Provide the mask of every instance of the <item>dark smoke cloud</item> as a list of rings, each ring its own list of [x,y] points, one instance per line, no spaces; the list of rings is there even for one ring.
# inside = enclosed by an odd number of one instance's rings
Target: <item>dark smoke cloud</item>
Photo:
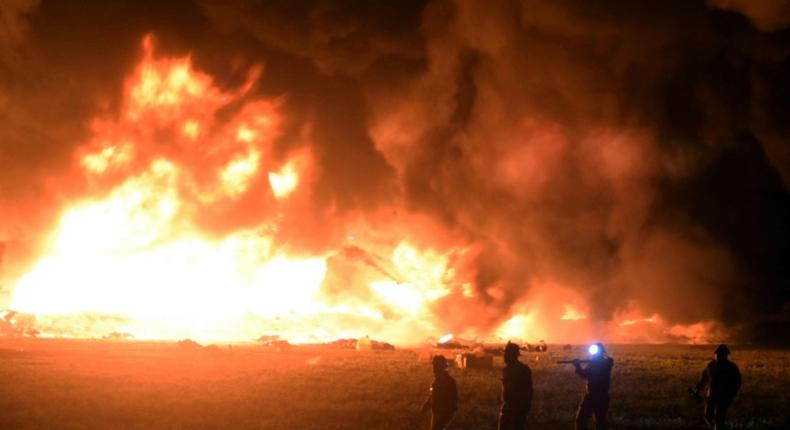
[[[730,10],[742,13],[750,19],[757,28],[766,31],[773,31],[786,28],[790,25],[790,2],[786,0],[708,0],[708,5],[725,10]]]
[[[783,91],[783,82],[766,77],[787,68],[787,35],[762,35],[738,15],[713,11],[696,2],[643,2],[638,5],[523,2],[480,3],[434,1],[425,8],[422,27],[426,40],[427,70],[396,90],[372,84],[368,92],[381,129],[394,122],[412,134],[405,141],[381,131],[379,147],[399,173],[409,206],[431,212],[484,247],[476,263],[478,298],[501,310],[482,326],[498,322],[536,279],[548,279],[575,287],[588,298],[594,318],[605,320],[634,300],[647,312],[659,312],[673,322],[685,323],[713,319],[734,327],[753,325],[757,309],[775,314],[787,299],[788,196],[778,173],[788,173],[779,150],[767,151],[755,137],[759,127],[777,133],[778,120],[756,126],[754,116],[779,117],[788,111],[773,94]],[[754,81],[771,88],[755,96]],[[772,108],[753,99],[768,96]],[[446,304],[455,311],[465,307]]]
[[[264,63],[261,95],[282,96],[286,127],[277,147],[283,154],[301,140],[307,128],[320,168],[314,191],[315,217],[299,221],[308,232],[332,222],[328,217],[392,205],[427,214],[474,245],[478,251],[471,263],[476,295],[452,294],[437,305],[437,313],[455,329],[466,325],[485,330],[504,320],[532,286],[548,280],[575,289],[588,299],[592,318],[605,321],[635,301],[645,313],[657,312],[674,324],[716,320],[737,336],[764,336],[757,341],[782,341],[787,328],[790,242],[790,153],[787,142],[790,135],[790,37],[785,3],[689,0],[630,2],[515,1],[481,2],[440,0],[399,2],[335,1],[237,1],[84,3],[77,6],[70,2],[20,3],[1,16],[11,24],[0,43],[2,132],[0,213],[19,219],[43,205],[18,203],[49,192],[46,179],[68,169],[73,148],[84,142],[86,121],[98,113],[116,110],[122,78],[139,56],[140,35],[153,30],[164,53],[192,53],[196,63],[230,87],[239,77],[226,65]],[[3,235],[13,237],[13,229],[3,224]]]
[[[16,50],[21,43],[25,38],[28,31],[28,27],[26,16],[29,12],[37,6],[39,0],[9,0],[0,5],[0,38],[0,62],[6,67],[14,62],[17,58]]]

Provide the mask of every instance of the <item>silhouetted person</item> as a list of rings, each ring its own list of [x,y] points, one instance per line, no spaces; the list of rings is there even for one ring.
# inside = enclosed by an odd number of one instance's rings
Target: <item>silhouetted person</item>
[[[533,394],[533,388],[531,371],[529,367],[518,360],[520,352],[518,345],[508,342],[504,351],[504,357],[505,365],[502,376],[502,404],[498,426],[498,430],[524,430],[527,416],[531,405]]]
[[[430,406],[432,414],[431,421],[431,430],[441,430],[446,429],[454,417],[457,410],[458,397],[457,386],[454,379],[447,371],[447,362],[444,356],[438,355],[433,357],[432,364],[434,376],[434,380],[431,386],[429,395],[422,407],[423,413]]]
[[[607,356],[603,344],[597,343],[590,346],[589,350],[591,357],[586,367],[582,367],[580,359],[573,360],[576,374],[587,381],[586,393],[577,411],[575,426],[576,430],[587,429],[587,424],[591,416],[595,416],[595,430],[605,430],[607,426],[606,416],[609,402],[609,396],[610,378],[613,365],[613,359]]]
[[[726,412],[734,399],[741,385],[741,375],[736,364],[728,360],[729,348],[722,344],[717,347],[714,353],[716,358],[708,363],[698,383],[694,394],[697,395],[707,384],[708,390],[706,398],[704,412],[706,422],[717,430],[725,429]]]

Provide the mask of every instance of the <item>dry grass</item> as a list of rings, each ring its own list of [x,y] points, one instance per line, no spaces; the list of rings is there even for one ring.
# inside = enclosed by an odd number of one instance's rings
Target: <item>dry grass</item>
[[[314,347],[297,348],[283,354],[254,346],[184,351],[171,344],[124,343],[36,340],[1,340],[0,345],[0,429],[216,429],[420,429],[427,425],[427,417],[417,414],[432,376],[428,365],[418,363],[416,351],[362,352]],[[694,383],[710,354],[710,347],[666,346],[612,346],[611,355],[616,358],[610,414],[614,429],[702,428],[700,407],[687,399],[684,389]],[[782,351],[735,349],[733,359],[741,366],[745,385],[730,414],[733,429],[787,429],[789,425],[790,352]],[[528,354],[525,358],[534,371],[536,397],[530,419],[532,429],[569,429],[584,385],[567,366],[554,364],[555,359],[581,353],[557,351],[546,354]],[[462,399],[459,414],[451,429],[494,429],[498,405],[500,369],[486,370],[450,370],[458,381]]]

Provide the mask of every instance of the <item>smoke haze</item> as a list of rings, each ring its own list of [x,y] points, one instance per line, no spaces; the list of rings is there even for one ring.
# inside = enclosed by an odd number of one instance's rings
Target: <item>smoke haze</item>
[[[347,280],[367,277],[356,266],[402,282],[376,255],[376,245],[405,239],[424,249],[451,250],[448,294],[432,303],[432,312],[448,332],[488,333],[530,306],[561,306],[545,297],[574,296],[595,328],[636,312],[645,317],[657,314],[669,326],[702,324],[737,341],[786,342],[790,307],[790,146],[790,10],[785,2],[695,1],[593,2],[551,1],[411,1],[378,3],[362,1],[207,1],[128,1],[110,5],[103,2],[15,1],[0,4],[0,208],[1,305],[10,300],[15,280],[31,267],[63,208],[79,197],[113,187],[118,181],[96,185],[75,173],[75,158],[90,140],[93,118],[117,115],[125,77],[141,57],[139,43],[144,34],[153,33],[159,55],[191,55],[195,67],[216,77],[216,86],[227,91],[245,84],[256,65],[263,69],[253,88],[215,115],[219,123],[242,110],[241,103],[259,96],[275,102],[283,120],[271,151],[282,161],[308,147],[315,167],[302,200],[285,210],[276,238],[291,252],[305,256],[343,249],[328,260],[327,288],[338,303],[364,293]],[[264,203],[250,197],[221,210],[202,212],[199,224],[208,235],[221,235],[271,216]],[[366,246],[347,245],[350,236],[372,238]]]

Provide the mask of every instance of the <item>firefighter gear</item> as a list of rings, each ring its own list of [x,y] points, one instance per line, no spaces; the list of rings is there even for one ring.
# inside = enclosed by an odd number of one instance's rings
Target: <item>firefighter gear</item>
[[[698,394],[706,385],[708,389],[706,398],[704,413],[706,421],[716,430],[721,430],[725,429],[726,412],[734,399],[741,385],[741,375],[736,364],[728,360],[729,350],[725,345],[720,345],[715,351],[716,359],[709,362],[703,372],[696,388]]]

